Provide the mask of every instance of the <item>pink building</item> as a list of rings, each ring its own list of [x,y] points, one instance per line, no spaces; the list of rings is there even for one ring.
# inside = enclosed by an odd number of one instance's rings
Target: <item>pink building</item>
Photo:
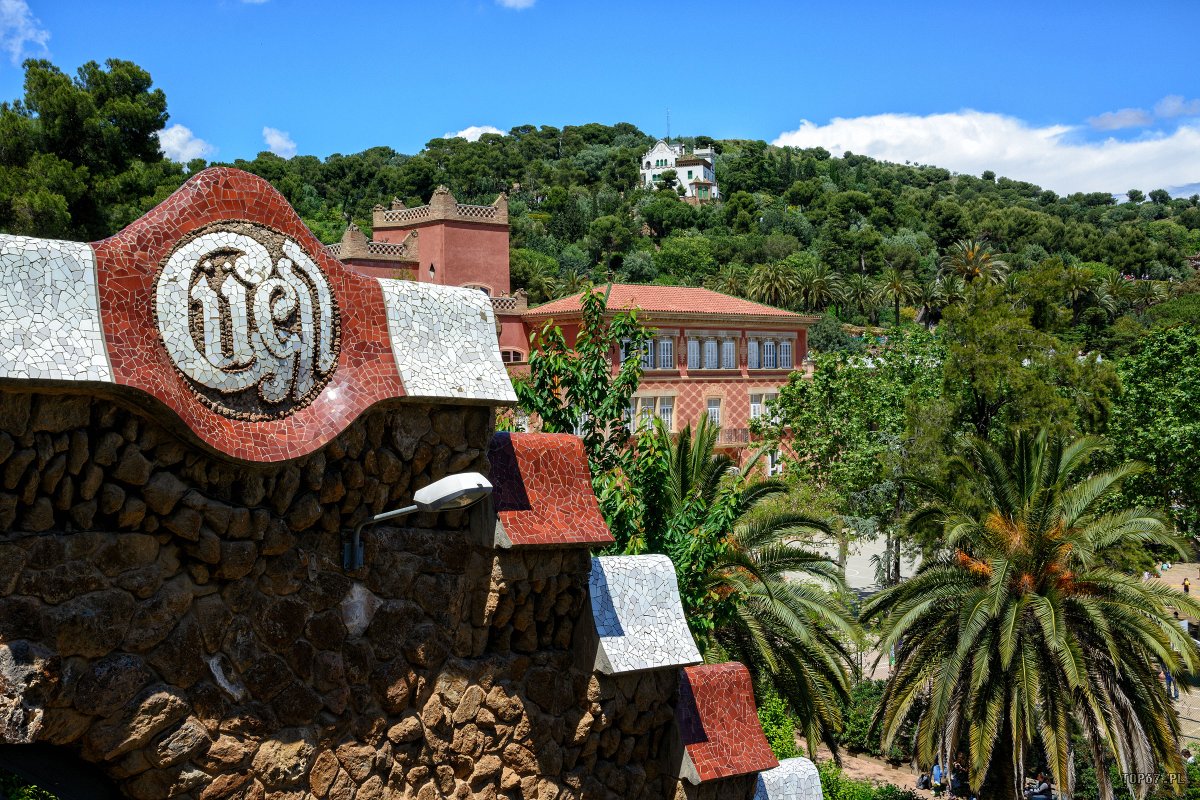
[[[706,415],[721,425],[721,446],[739,451],[749,443],[749,421],[761,414],[794,369],[802,369],[807,356],[807,328],[818,319],[700,288],[616,284],[610,289],[609,308],[614,311],[639,308],[641,321],[655,331],[646,353],[623,355],[642,358],[646,372],[630,412],[641,420],[657,415],[674,431]],[[477,288],[492,297],[504,361],[518,366],[527,362],[530,334],[552,319],[573,342],[581,316],[579,294],[529,309],[523,292],[510,292],[507,198],[502,194],[491,206],[460,205],[445,187],[438,188],[428,205],[410,209],[394,200],[390,209],[374,209],[374,242],[352,225],[330,252],[358,270],[375,276],[408,277],[418,281]]]

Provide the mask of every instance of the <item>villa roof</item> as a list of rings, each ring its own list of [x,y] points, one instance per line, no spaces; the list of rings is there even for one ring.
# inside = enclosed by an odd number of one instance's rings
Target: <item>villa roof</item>
[[[672,315],[710,315],[716,317],[768,318],[773,321],[801,324],[816,322],[816,317],[795,313],[702,288],[635,284],[612,284],[607,306],[614,310],[627,310],[635,308],[655,314]],[[581,311],[581,292],[571,296],[546,303],[530,310],[525,316],[545,317],[558,314],[567,315]]]

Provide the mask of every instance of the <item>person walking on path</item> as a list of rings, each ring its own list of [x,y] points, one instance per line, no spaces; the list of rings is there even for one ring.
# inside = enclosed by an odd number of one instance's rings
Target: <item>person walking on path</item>
[[[1182,584],[1182,591],[1186,594],[1190,594],[1190,578],[1185,577]]]
[[[1164,668],[1162,670],[1167,694],[1170,699],[1175,700],[1179,700],[1179,692],[1177,684],[1170,671]]]

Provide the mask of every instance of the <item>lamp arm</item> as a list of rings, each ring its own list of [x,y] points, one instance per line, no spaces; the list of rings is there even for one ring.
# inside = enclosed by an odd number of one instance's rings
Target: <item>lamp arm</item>
[[[415,504],[379,514],[360,523],[354,528],[351,541],[344,546],[343,565],[345,569],[352,570],[361,568],[363,564],[363,549],[361,539],[361,531],[365,526],[412,513],[418,511],[419,507]]]

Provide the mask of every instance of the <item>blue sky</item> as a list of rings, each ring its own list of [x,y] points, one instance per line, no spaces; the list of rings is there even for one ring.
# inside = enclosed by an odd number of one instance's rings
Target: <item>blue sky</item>
[[[20,57],[45,56],[69,71],[88,59],[127,58],[144,66],[167,93],[171,120],[163,148],[179,157],[201,153],[219,161],[252,156],[262,149],[325,155],[385,144],[411,154],[432,137],[482,126],[632,122],[651,134],[664,135],[669,107],[672,133],[752,138],[929,163],[974,173],[986,168],[1065,191],[1173,187],[1200,182],[1200,74],[1190,42],[1200,25],[1200,2],[887,2],[587,3],[568,0],[447,0],[331,3],[300,0],[169,0],[155,4],[101,0],[0,0],[0,99],[21,94]]]

